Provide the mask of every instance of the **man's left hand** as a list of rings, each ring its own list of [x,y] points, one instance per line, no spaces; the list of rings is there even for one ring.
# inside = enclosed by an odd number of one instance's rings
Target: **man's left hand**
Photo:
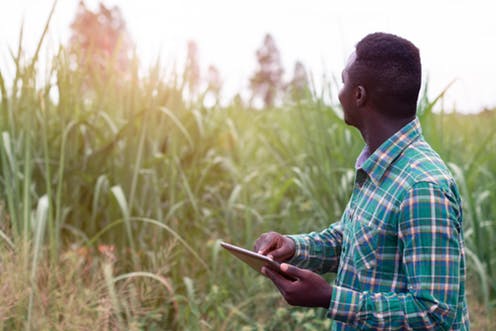
[[[282,271],[296,279],[297,280],[289,280],[275,271],[263,266],[262,271],[275,285],[279,290],[287,302],[289,304],[294,306],[311,307],[317,307],[328,308],[331,300],[332,292],[332,287],[326,280],[319,275],[309,270],[297,268],[297,267],[284,263],[281,263],[280,267]]]

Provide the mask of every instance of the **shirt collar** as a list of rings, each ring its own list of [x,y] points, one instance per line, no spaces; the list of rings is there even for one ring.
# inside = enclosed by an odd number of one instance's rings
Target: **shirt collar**
[[[367,158],[369,151],[369,147],[366,145],[357,159],[355,166],[357,170],[363,170],[370,178],[378,186],[386,171],[395,159],[402,153],[404,149],[419,137],[421,136],[422,132],[419,119],[415,118],[398,131],[388,139],[371,155]]]

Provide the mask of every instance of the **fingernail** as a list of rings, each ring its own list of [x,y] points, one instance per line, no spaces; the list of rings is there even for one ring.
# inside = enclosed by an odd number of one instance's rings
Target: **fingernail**
[[[272,260],[275,259],[272,257],[274,256],[269,254],[267,257]]]
[[[280,266],[280,268],[281,270],[286,272],[287,270],[288,272],[289,266],[289,265],[285,263],[282,263]]]

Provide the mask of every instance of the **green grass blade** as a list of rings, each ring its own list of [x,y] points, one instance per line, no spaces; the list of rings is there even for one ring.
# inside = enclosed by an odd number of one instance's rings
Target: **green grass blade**
[[[49,204],[48,196],[45,195],[39,199],[34,221],[34,227],[35,231],[34,244],[32,248],[33,255],[31,267],[31,290],[29,300],[27,324],[27,330],[31,329],[32,322],[31,322],[33,310],[34,298],[37,292],[37,288],[36,279],[39,261],[43,248],[43,239],[45,234],[46,222]]]
[[[181,122],[172,112],[172,111],[165,107],[161,107],[163,108],[160,108],[160,111],[165,114],[169,117],[184,136],[187,140],[189,144],[189,145],[192,149],[194,146],[193,140],[188,132],[184,126]]]
[[[107,263],[103,265],[103,271],[105,282],[112,304],[114,311],[114,315],[117,321],[119,330],[126,330],[125,324],[123,319],[121,315],[121,305],[114,285],[114,281],[112,267],[111,263]]]
[[[123,218],[127,236],[129,243],[133,252],[135,251],[134,239],[130,219],[130,213],[129,206],[126,199],[123,191],[120,186],[114,186],[110,189],[117,202],[120,208]]]
[[[5,240],[5,241],[12,250],[15,250],[15,246],[16,247],[9,237],[2,231],[0,229],[0,237]]]
[[[165,230],[169,233],[183,245],[196,259],[202,266],[206,271],[210,273],[210,269],[208,265],[200,256],[195,249],[190,246],[187,241],[174,230],[172,228],[165,224],[152,219],[140,217],[133,217],[128,220],[133,221],[146,223],[154,225]],[[118,220],[113,222],[100,231],[93,237],[92,237],[88,243],[91,247],[104,233],[110,230],[116,226],[124,223],[124,220]]]

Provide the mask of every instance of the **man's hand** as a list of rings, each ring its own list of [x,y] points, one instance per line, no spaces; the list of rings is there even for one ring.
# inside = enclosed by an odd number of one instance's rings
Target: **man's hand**
[[[260,254],[267,255],[277,261],[281,262],[286,260],[290,258],[294,255],[295,251],[295,244],[293,240],[276,232],[269,232],[263,234],[256,240],[254,250]]]
[[[269,277],[279,290],[287,302],[289,304],[294,306],[311,307],[317,307],[328,308],[332,297],[332,287],[327,281],[317,274],[309,270],[301,269],[283,262],[280,267],[282,271],[296,279],[295,281],[291,281],[283,276],[267,267],[262,267],[262,273]]]

